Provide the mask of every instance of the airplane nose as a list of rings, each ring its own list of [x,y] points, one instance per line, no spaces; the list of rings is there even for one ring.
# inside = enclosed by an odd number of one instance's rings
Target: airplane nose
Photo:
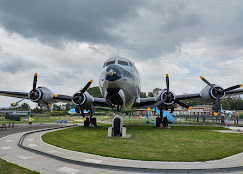
[[[122,78],[122,70],[119,66],[113,65],[111,65],[107,67],[106,72],[106,80],[110,81],[114,81],[119,79]]]

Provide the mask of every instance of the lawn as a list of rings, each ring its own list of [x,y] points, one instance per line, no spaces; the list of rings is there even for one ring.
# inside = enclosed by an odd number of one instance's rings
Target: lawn
[[[18,166],[14,164],[9,163],[4,160],[0,159],[0,173],[3,174],[39,174],[38,172],[32,171],[22,167]]]
[[[221,127],[199,126],[174,126],[170,129],[156,128],[154,126],[132,125],[126,125],[127,129],[127,134],[132,134],[132,138],[128,139],[113,137],[107,137],[107,129],[111,125],[98,124],[98,127],[94,128],[88,127],[77,127],[64,130],[61,130],[45,134],[42,138],[46,142],[62,148],[99,155],[112,157],[138,160],[159,161],[205,161],[219,159],[239,153],[243,151],[243,134],[225,134],[213,131],[218,130],[226,129]]]

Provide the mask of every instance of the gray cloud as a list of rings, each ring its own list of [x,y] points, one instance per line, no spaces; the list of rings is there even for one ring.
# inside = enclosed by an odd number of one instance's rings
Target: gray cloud
[[[23,1],[4,1],[0,2],[0,22],[8,31],[20,33],[26,37],[36,37],[44,43],[56,47],[60,46],[64,43],[72,41],[81,42],[86,42],[90,44],[105,44],[125,51],[129,55],[139,59],[155,58],[161,55],[175,52],[182,44],[187,43],[194,42],[202,38],[206,40],[208,45],[212,45],[212,49],[220,46],[223,50],[228,49],[239,49],[243,40],[242,19],[243,1],[234,1],[230,2],[225,0],[219,1],[189,1],[185,0],[175,1],[116,1],[106,0],[88,1],[90,0],[80,1],[75,0],[69,1],[62,0],[50,1],[35,1],[25,0]]]
[[[4,53],[0,51],[0,61],[1,59],[0,70],[1,72],[5,72],[13,74],[15,74],[22,71],[29,71],[36,67],[36,64],[32,61],[26,60],[20,57],[16,57],[9,54]]]
[[[7,28],[8,31],[19,33],[27,37],[36,37],[44,42],[51,43],[55,41],[59,42],[59,41],[71,39],[76,41],[83,42],[99,43],[110,42],[114,39],[109,30],[116,28],[119,23],[131,16],[136,16],[136,9],[137,2],[125,0],[126,1],[88,1],[90,0],[79,1],[74,0],[68,1],[63,0],[49,1],[35,1],[25,0],[23,1],[3,1],[0,3],[1,17],[0,17],[2,25]]]
[[[86,84],[90,79],[94,80],[93,86],[98,85],[99,75],[105,59],[116,55],[117,47],[120,51],[120,56],[128,58],[135,62],[141,75],[142,83],[142,90],[149,91],[156,87],[165,87],[164,74],[169,73],[171,78],[171,86],[176,93],[189,92],[198,92],[205,85],[198,76],[205,75],[210,81],[227,86],[242,83],[242,61],[243,21],[242,17],[243,1],[214,0],[206,1],[174,0],[163,1],[155,0],[123,1],[103,0],[92,1],[84,0],[80,1],[76,0],[34,1],[29,0],[15,1],[0,1],[0,76],[2,81],[8,81],[8,85],[1,83],[1,90],[11,90],[30,91],[34,72],[38,72],[38,85],[46,86],[56,92],[64,94],[72,94]]]

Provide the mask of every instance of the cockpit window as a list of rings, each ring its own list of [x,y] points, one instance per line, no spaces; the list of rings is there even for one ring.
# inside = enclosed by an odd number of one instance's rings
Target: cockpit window
[[[133,66],[133,65],[130,61],[129,64],[132,68]]]
[[[118,60],[118,64],[122,65],[129,66],[128,63],[129,62]]]
[[[113,64],[115,64],[115,60],[112,61],[108,62],[107,61],[106,66]]]

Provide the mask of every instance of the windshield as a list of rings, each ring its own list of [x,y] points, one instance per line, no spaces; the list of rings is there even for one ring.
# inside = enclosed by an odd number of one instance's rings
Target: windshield
[[[107,61],[106,66],[113,64],[115,64],[115,60],[112,61],[108,62]]]
[[[118,60],[118,64],[122,65],[129,66],[128,62],[124,61]]]

